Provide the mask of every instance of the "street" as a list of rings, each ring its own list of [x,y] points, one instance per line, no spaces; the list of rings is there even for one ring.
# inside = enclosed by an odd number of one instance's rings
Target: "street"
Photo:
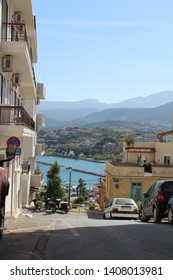
[[[138,220],[126,220],[122,219],[108,220],[103,220],[101,213],[85,213],[84,211],[76,212],[70,212],[67,214],[55,213],[55,214],[40,212],[33,212],[25,209],[25,215],[20,215],[16,220],[7,219],[5,224],[7,228],[0,243],[0,260],[7,260],[13,259],[18,260],[106,260],[163,260],[173,260],[173,226],[170,226],[166,220],[159,224],[154,224],[152,221],[148,223],[143,223]]]

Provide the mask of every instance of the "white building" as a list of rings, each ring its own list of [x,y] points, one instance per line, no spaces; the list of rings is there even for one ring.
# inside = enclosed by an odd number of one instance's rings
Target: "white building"
[[[32,11],[32,0],[0,0],[0,20],[1,24],[0,31],[0,42],[1,46],[0,51],[0,165],[6,168],[10,185],[10,189],[9,194],[6,200],[6,215],[15,215],[21,211],[23,205],[27,205],[30,203],[35,191],[39,189],[43,183],[43,174],[35,174],[36,164],[36,156],[44,155],[44,143],[37,144],[37,128],[44,125],[45,120],[43,115],[37,113],[37,109],[40,99],[45,99],[45,91],[44,84],[36,82],[34,70],[34,65],[37,61],[37,46],[36,19]],[[17,149],[15,158],[10,161],[5,161],[7,158],[6,149],[9,144],[15,144]]]

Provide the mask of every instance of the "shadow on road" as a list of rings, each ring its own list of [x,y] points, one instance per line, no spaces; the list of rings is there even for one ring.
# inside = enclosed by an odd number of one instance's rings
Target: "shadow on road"
[[[88,214],[89,219],[84,220],[80,219],[77,215],[71,218],[77,219],[76,226],[72,226],[73,224],[70,219],[61,219],[57,220],[56,228],[49,223],[47,219],[45,225],[40,226],[40,230],[36,228],[37,224],[30,228],[29,227],[30,219],[28,222],[28,228],[20,228],[5,233],[0,243],[0,259],[3,260],[84,260],[160,260],[164,259],[171,260],[173,259],[173,251],[172,232],[173,228],[166,222],[161,224],[147,223],[143,223],[139,221],[101,220],[101,216],[96,213],[90,211]],[[95,218],[95,222],[91,220]],[[78,225],[78,219],[80,220]]]

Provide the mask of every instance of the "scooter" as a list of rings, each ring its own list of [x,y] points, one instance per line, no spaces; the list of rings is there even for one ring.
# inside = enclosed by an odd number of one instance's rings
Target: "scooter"
[[[67,213],[69,209],[68,208],[68,202],[62,201],[60,200],[62,199],[53,199],[51,202],[50,206],[52,210],[52,213],[54,213],[58,211],[63,211],[61,212]]]
[[[68,213],[69,209],[68,206],[68,202],[62,201],[60,200],[62,199],[56,199],[56,209],[61,211],[65,213]]]

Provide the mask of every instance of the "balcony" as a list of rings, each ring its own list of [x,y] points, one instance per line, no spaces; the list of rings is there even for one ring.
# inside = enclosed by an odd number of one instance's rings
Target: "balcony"
[[[11,106],[5,105],[7,106],[0,106],[0,125],[11,125],[24,126],[32,130],[35,130],[35,124],[34,120],[33,120],[22,106]]]
[[[43,99],[44,100],[46,95],[45,90],[44,84],[42,83],[37,83],[37,96],[38,100]]]
[[[39,174],[31,174],[31,178],[30,189],[33,190],[34,190],[34,189],[38,191],[39,190],[43,187],[44,181],[44,172],[40,172]]]
[[[39,127],[45,126],[45,116],[41,114],[37,114],[36,117],[36,126]]]
[[[45,145],[40,143],[37,143],[36,145],[35,156],[43,156],[45,152]]]
[[[21,77],[20,89],[23,95],[24,99],[36,99],[36,85],[34,69],[33,64],[32,66],[33,61],[32,44],[28,37],[25,24],[21,23],[2,23],[2,38],[1,47],[2,57],[8,55],[12,56],[13,62],[13,66],[12,73],[20,73]]]

